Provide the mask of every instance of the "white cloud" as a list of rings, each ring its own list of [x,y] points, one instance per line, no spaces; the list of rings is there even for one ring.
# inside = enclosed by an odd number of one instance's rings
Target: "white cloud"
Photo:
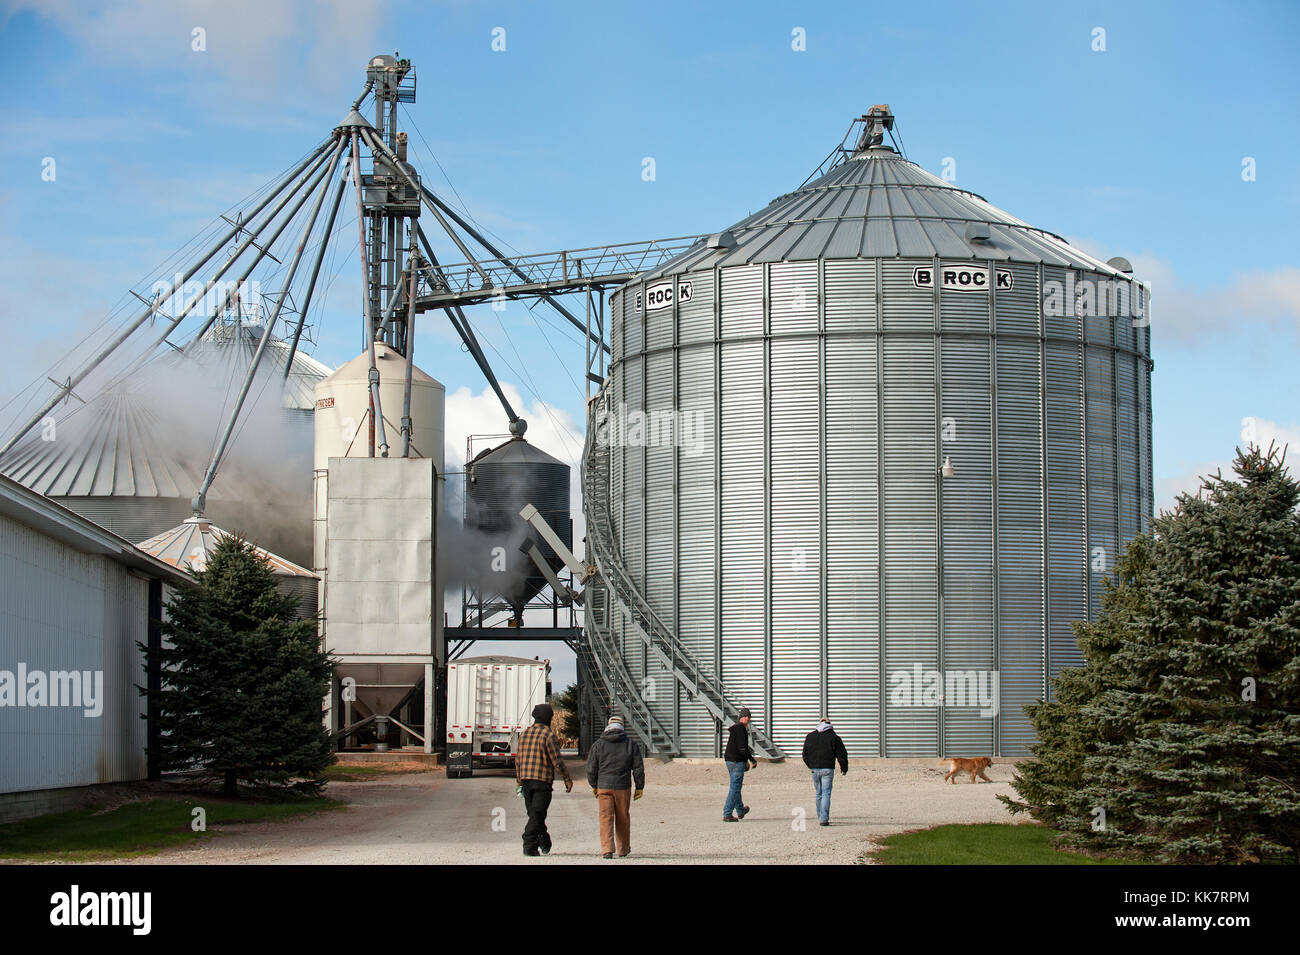
[[[527,403],[514,384],[501,382],[502,391],[516,412],[528,422],[526,437],[534,445],[575,468],[572,487],[576,488],[577,480],[576,470],[581,455],[586,426],[576,421],[570,413],[556,406],[537,400]],[[486,386],[477,395],[467,387],[458,388],[446,395],[446,455],[449,468],[464,466],[467,435],[498,435],[503,440],[509,437],[505,413],[494,392]],[[476,454],[494,442],[476,440],[472,451]]]
[[[1287,446],[1287,460],[1293,473],[1300,473],[1300,425],[1283,425],[1263,418],[1245,418],[1242,423],[1240,446],[1244,448],[1249,442],[1267,449],[1271,442],[1279,447]],[[1204,476],[1220,472],[1228,479],[1234,478],[1231,460],[1207,461],[1190,472],[1172,477],[1155,479],[1155,513],[1173,509],[1178,495],[1182,493],[1196,494],[1202,486]]]
[[[1226,283],[1199,290],[1184,280],[1170,263],[1150,253],[1127,256],[1133,265],[1135,278],[1151,286],[1151,320],[1153,335],[1163,342],[1186,342],[1241,327],[1245,323],[1261,323],[1300,331],[1300,268],[1292,266],[1238,272],[1227,279]],[[1070,238],[1072,245],[1104,261],[1116,252],[1092,240]]]
[[[79,0],[5,0],[1,23],[24,11],[49,20],[74,40],[89,59],[143,69],[174,85],[187,78],[196,91],[227,98],[232,92],[244,97],[262,99],[280,89],[289,94],[339,84],[341,64],[353,71],[346,77],[359,93],[364,80],[364,66],[370,56],[378,52],[376,34],[383,15],[377,0],[290,0],[273,4],[258,0],[178,0],[116,0],[92,5]],[[193,30],[203,29],[206,51],[192,49]],[[220,74],[223,82],[212,84],[212,72]]]

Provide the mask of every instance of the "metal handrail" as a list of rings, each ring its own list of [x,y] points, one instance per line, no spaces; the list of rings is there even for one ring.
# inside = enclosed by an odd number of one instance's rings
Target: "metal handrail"
[[[610,703],[619,702],[629,717],[639,721],[639,733],[651,752],[667,751],[675,754],[681,750],[676,738],[663,727],[652,710],[641,697],[636,682],[623,663],[621,654],[614,643],[608,619],[602,620],[593,606],[592,612],[585,615],[586,631],[590,637],[587,648],[607,689]]]
[[[587,434],[581,468],[585,515],[587,519],[587,537],[597,570],[617,597],[627,605],[631,617],[647,647],[666,660],[676,679],[719,720],[738,717],[740,706],[730,695],[722,681],[699,663],[648,603],[620,560],[613,544],[614,536],[603,489],[596,487],[588,462],[594,460],[593,448],[597,439],[596,415],[607,404],[608,396],[603,388],[589,405]],[[753,733],[758,746],[774,758],[783,758],[785,753],[765,734],[754,728]]]
[[[610,704],[619,701],[628,721],[628,727],[641,737],[652,754],[664,752],[675,754],[680,751],[677,741],[659,722],[652,711],[637,694],[635,682],[622,664],[617,652],[609,646],[609,636],[594,619],[595,615],[591,613],[586,629],[589,638],[585,646]],[[593,634],[599,642],[599,650],[590,638]]]
[[[466,294],[490,289],[505,290],[517,285],[569,285],[586,281],[636,275],[656,268],[700,242],[700,235],[626,243],[503,258],[492,258],[426,267],[421,274],[422,284],[416,295],[445,293]]]

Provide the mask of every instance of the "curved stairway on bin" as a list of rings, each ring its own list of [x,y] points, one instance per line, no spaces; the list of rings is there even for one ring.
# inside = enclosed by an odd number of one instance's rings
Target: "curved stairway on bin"
[[[703,705],[718,722],[725,726],[738,719],[742,705],[710,669],[702,665],[668,625],[655,613],[624,564],[614,536],[609,511],[609,447],[595,440],[601,411],[608,413],[608,397],[603,390],[589,403],[586,441],[581,468],[587,546],[586,559],[594,564],[600,578],[589,590],[584,613],[584,637],[580,646],[588,673],[599,677],[591,682],[598,704],[623,714],[628,730],[642,742],[651,755],[677,755],[680,751],[678,740],[665,728],[642,698],[638,684],[627,669],[599,598],[607,591],[609,612],[624,614],[650,654],[685,689],[689,698]],[[751,744],[756,754],[772,759],[784,759],[785,752],[751,722]]]

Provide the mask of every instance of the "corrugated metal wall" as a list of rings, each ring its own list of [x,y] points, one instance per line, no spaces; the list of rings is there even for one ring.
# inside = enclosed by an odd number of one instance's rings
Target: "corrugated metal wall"
[[[939,259],[853,260],[762,263],[685,274],[672,280],[693,282],[688,302],[642,313],[635,285],[614,300],[610,392],[626,412],[688,412],[695,429],[683,446],[617,446],[611,458],[612,509],[625,560],[655,608],[785,749],[793,752],[818,716],[829,714],[854,755],[1025,754],[1033,736],[1023,706],[1046,693],[1048,676],[1080,661],[1070,623],[1096,613],[1103,575],[1112,571],[1119,546],[1146,526],[1151,509],[1149,330],[1130,319],[1084,316],[1067,300],[1064,316],[1043,315],[1044,284],[1104,277],[1027,263],[988,263],[1011,273],[1011,287],[984,293],[917,288],[914,269],[941,266]],[[997,672],[1001,688],[996,719],[972,699],[936,706],[910,698],[918,672]],[[679,691],[651,701],[659,717],[677,732],[687,755],[716,756],[718,736],[705,711]],[[645,676],[641,640],[620,623],[629,670]],[[956,469],[951,480],[938,475],[945,456]]]
[[[149,497],[99,496],[95,497],[57,497],[52,499],[117,535],[137,543],[176,527],[193,514],[192,500],[177,498]]]
[[[825,367],[823,457],[825,559],[822,578],[825,593],[823,614],[827,634],[826,713],[834,718],[837,731],[857,753],[879,752],[883,677],[881,643],[881,577],[879,508],[881,436],[879,426],[879,340],[877,336],[877,262],[827,261],[823,263]]]
[[[0,516],[0,668],[15,673],[21,662],[29,671],[87,671],[102,673],[101,714],[87,717],[82,706],[0,708],[0,792],[16,792],[142,779],[146,777],[144,702],[134,687],[144,683],[143,658],[136,641],[147,642],[148,582],[105,556],[86,554],[5,516]]]
[[[816,721],[823,708],[822,586],[819,572],[822,562],[820,506],[823,482],[819,462],[822,413],[820,409],[821,349],[818,337],[817,262],[769,265],[770,301],[768,464],[770,487],[769,552],[770,556],[770,723],[776,743],[788,751],[798,752],[808,726]],[[780,364],[773,372],[770,351],[777,350]]]

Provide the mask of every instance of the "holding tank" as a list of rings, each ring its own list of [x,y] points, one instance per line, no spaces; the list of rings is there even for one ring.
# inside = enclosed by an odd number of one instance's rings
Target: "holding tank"
[[[547,562],[557,571],[563,564],[551,547],[533,533],[518,514],[525,504],[532,503],[568,548],[572,546],[570,510],[570,467],[518,436],[473,458],[467,470],[465,526],[488,538],[477,563],[483,596],[496,595],[518,611],[546,586],[546,580],[522,549],[534,540]]]

